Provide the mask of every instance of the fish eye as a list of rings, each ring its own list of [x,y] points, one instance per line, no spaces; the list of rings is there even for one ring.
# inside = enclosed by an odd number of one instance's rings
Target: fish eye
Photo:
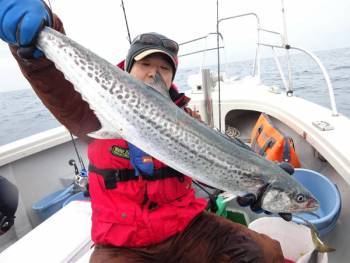
[[[306,199],[304,195],[302,194],[298,194],[296,197],[296,201],[299,203],[304,202]]]

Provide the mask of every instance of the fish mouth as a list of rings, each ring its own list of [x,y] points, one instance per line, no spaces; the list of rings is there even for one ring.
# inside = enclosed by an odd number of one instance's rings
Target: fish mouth
[[[310,211],[314,211],[318,209],[320,206],[320,205],[317,199],[316,199],[312,197],[313,198],[310,198],[307,202],[305,207]]]
[[[320,206],[318,200],[312,197],[310,197],[308,201],[301,207],[294,207],[294,209],[290,209],[293,211],[289,211],[294,214],[295,213],[308,213],[316,211]]]

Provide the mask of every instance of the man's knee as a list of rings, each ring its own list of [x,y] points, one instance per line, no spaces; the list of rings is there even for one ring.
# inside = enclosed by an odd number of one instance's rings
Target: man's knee
[[[226,243],[220,256],[218,262],[263,262],[264,252],[260,245],[254,240],[252,238],[241,232],[232,233],[230,238],[229,243]]]

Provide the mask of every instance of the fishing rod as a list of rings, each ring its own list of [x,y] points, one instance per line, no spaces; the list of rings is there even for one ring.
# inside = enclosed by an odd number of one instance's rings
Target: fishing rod
[[[52,11],[52,8],[50,0],[48,0],[48,4],[51,11]]]
[[[125,8],[123,0],[121,0],[121,5],[123,10],[124,18],[126,25],[126,27],[128,35],[128,40],[131,45],[131,39],[129,27],[126,14]]]
[[[221,132],[221,94],[220,75],[220,42],[219,33],[220,35],[219,28],[219,0],[217,0],[217,21],[216,29],[217,31],[217,61],[218,87],[218,103],[219,109],[218,107],[219,113],[219,129]]]
[[[73,190],[74,192],[78,192],[83,191],[85,196],[88,196],[88,174],[83,161],[76,145],[75,141],[71,132],[69,132],[75,151],[76,154],[81,167],[81,170],[79,171],[75,162],[74,159],[69,160],[69,165],[73,166],[75,171],[75,177]]]
[[[77,157],[82,169],[83,170],[85,171],[86,170],[85,167],[84,163],[81,157],[81,155],[80,155],[76,145],[75,141],[71,132],[69,132],[70,136],[71,136],[71,140],[73,144]]]
[[[290,56],[289,52],[290,46],[288,43],[287,30],[286,20],[285,13],[284,0],[281,0],[281,8],[283,24],[283,46],[284,46],[286,50],[286,54],[288,69],[288,86],[287,95],[292,97],[293,93],[292,73],[291,65]]]

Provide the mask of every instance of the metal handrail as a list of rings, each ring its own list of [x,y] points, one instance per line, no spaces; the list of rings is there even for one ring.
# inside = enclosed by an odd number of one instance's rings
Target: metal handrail
[[[246,13],[238,15],[222,18],[218,20],[217,24],[219,25],[219,23],[227,20],[245,17],[246,16],[253,16],[256,18],[257,26],[257,43],[261,42],[260,41],[260,21],[259,17],[256,13],[250,12],[251,13]],[[257,75],[260,81],[261,76],[260,65],[260,58],[259,45],[257,45],[256,50],[256,52],[253,67],[253,71],[252,75],[255,76],[256,74],[256,68],[257,70]]]
[[[191,55],[201,53],[208,51],[218,50],[217,49],[217,47],[213,48],[210,48],[199,50],[192,52],[187,53],[179,55],[178,57],[182,57]],[[223,49],[224,47],[225,46],[220,46],[219,49]]]
[[[220,31],[219,28],[219,24],[224,21],[232,19],[240,18],[246,16],[254,16],[256,19],[258,28],[260,28],[260,22],[258,15],[252,12],[234,16],[227,17],[219,19],[218,6],[218,0],[217,1],[217,33],[221,32]],[[256,52],[252,75],[255,76],[256,74],[256,66],[258,72],[257,74],[260,82],[261,77],[260,66],[259,45],[257,45],[256,50]],[[219,115],[219,129],[221,132],[221,96],[220,85],[220,81],[218,81],[218,87]],[[217,50],[218,55],[217,53],[218,80],[220,79],[220,52],[219,48]],[[260,35],[259,37],[260,32],[261,31],[257,30],[257,38],[259,43],[260,41]],[[219,46],[219,42],[217,39],[217,46],[218,48]]]
[[[337,108],[335,99],[334,90],[328,73],[326,69],[323,64],[317,56],[310,51],[306,50],[307,49],[292,46],[288,46],[288,49],[292,49],[297,50],[308,55],[319,67],[320,68],[326,82],[330,99],[331,108],[333,117],[334,116],[338,116],[339,114]],[[264,43],[260,43],[258,44],[262,46],[271,47],[274,51],[274,48],[286,49],[286,47],[284,46],[273,45]],[[279,69],[282,80],[286,88],[286,82],[282,71]],[[278,67],[280,67],[278,61],[277,59],[276,63]]]
[[[257,23],[257,44],[256,53],[253,66],[253,71],[252,75],[256,76],[260,79],[261,75],[260,66],[260,46],[264,46],[269,47],[272,49],[274,59],[276,64],[282,81],[288,95],[292,95],[293,93],[291,81],[291,73],[290,64],[288,61],[289,84],[284,76],[282,68],[277,57],[275,53],[275,48],[284,49],[288,51],[290,49],[294,49],[306,54],[314,60],[321,70],[322,73],[326,82],[330,99],[331,108],[333,117],[339,115],[336,104],[335,98],[334,91],[329,75],[326,69],[318,57],[310,51],[302,48],[293,47],[286,43],[286,39],[284,39],[282,34],[276,31],[265,29],[260,26],[260,20],[257,14],[253,13],[247,13],[239,15],[222,18],[218,20],[218,24],[223,21],[239,18],[247,16],[255,16]],[[282,45],[274,45],[260,42],[260,31],[278,35],[281,37]],[[217,34],[223,40],[222,34],[219,31],[214,33],[210,33],[205,36],[179,44],[185,44],[200,40],[205,38],[212,34]],[[224,47],[217,47],[209,50],[218,50]],[[202,50],[199,52],[203,52],[206,50]]]
[[[207,38],[211,35],[217,35],[217,33],[215,32],[211,33],[209,33],[203,36],[195,38],[191,40],[180,43],[179,42],[179,46],[185,45],[188,44],[202,40]],[[216,47],[212,48],[208,48],[187,53],[178,55],[178,57],[182,57],[199,53],[204,53],[202,52],[217,50],[218,48],[219,47]],[[218,34],[221,39],[222,43],[223,42],[223,38],[222,34],[218,33],[220,34]],[[223,49],[224,47],[225,46],[220,46],[219,49]]]
[[[303,52],[311,57],[317,64],[320,68],[326,81],[330,98],[331,107],[333,116],[337,116],[339,115],[337,110],[335,98],[334,91],[329,75],[326,69],[318,57],[311,52],[305,49],[296,47],[291,47],[289,48],[294,49]]]
[[[198,37],[194,39],[180,43],[179,42],[179,46],[195,42],[200,40],[205,39],[211,35],[216,35],[218,34],[223,42],[223,37],[221,33],[213,32],[211,33],[209,33],[201,37]]]
[[[257,25],[257,46],[255,59],[253,71],[253,77],[255,74],[255,67],[258,66],[258,76],[260,80],[260,51],[259,46],[268,46],[272,48],[274,58],[280,75],[284,86],[287,92],[287,95],[292,95],[293,93],[292,87],[291,72],[291,68],[288,57],[289,84],[283,74],[282,68],[276,55],[273,48],[281,48],[286,50],[293,49],[298,50],[306,54],[312,58],[320,68],[322,72],[326,82],[329,94],[332,113],[333,116],[338,116],[338,113],[335,100],[334,91],[329,75],[327,71],[318,57],[311,52],[307,50],[300,48],[296,47],[292,47],[286,43],[287,40],[285,35],[283,40],[283,37],[281,33],[274,31],[265,29],[260,27],[260,21],[258,15],[254,13],[247,13],[239,15],[232,16],[220,19],[218,23],[225,20],[238,18],[252,15],[256,17]],[[268,33],[280,35],[282,40],[283,45],[281,46],[266,44],[260,42],[260,30]],[[289,53],[286,55],[289,56]]]
[[[275,62],[276,64],[280,75],[284,86],[286,90],[287,92],[288,90],[288,84],[284,76],[282,68],[279,62],[279,60],[275,52],[275,51],[274,47],[271,47],[272,49],[273,56],[275,60]]]

